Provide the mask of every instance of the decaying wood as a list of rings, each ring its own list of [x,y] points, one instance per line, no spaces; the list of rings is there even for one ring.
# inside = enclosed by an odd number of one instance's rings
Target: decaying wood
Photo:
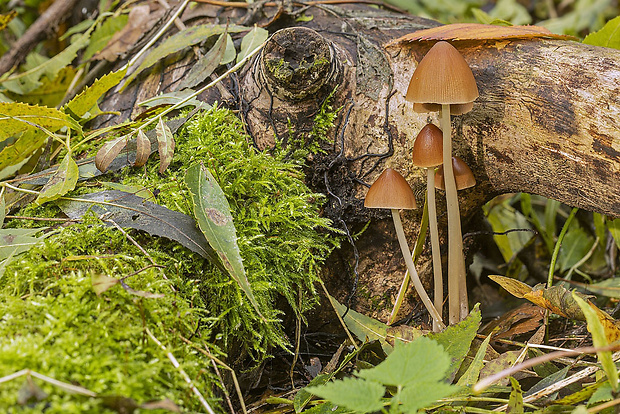
[[[387,42],[409,32],[438,25],[432,21],[359,6],[315,6],[305,12],[314,16],[313,21],[298,23],[284,15],[271,29],[291,26],[277,33],[264,50],[230,85],[238,101],[226,103],[239,109],[257,146],[267,149],[277,140],[287,141],[292,135],[308,139],[321,105],[332,92],[331,106],[340,109],[328,154],[315,156],[309,176],[310,185],[330,196],[324,211],[339,225],[346,223],[351,232],[371,218],[386,218],[387,214],[370,212],[361,206],[368,186],[387,165],[399,170],[413,185],[419,204],[423,204],[424,172],[411,166],[412,139],[428,121],[438,124],[437,114],[416,114],[403,97],[413,70],[432,43],[424,42],[384,47]],[[471,66],[480,91],[472,111],[452,120],[455,152],[471,166],[478,182],[476,187],[460,193],[464,223],[486,202],[498,194],[519,191],[543,195],[576,207],[620,217],[620,51],[555,40],[507,40],[454,43]],[[336,253],[329,267],[328,284],[341,300],[351,288],[355,266],[359,277],[359,295],[362,311],[381,317],[386,317],[405,270],[390,223],[376,219],[356,244],[361,261],[354,266],[356,253],[350,248]],[[408,213],[411,240],[418,232],[419,213]],[[420,271],[430,280],[429,259],[424,255]],[[171,84],[164,73],[158,92]],[[145,95],[136,85],[126,96]],[[109,101],[116,110],[123,97],[116,96]],[[132,111],[134,101],[126,100],[125,115]]]

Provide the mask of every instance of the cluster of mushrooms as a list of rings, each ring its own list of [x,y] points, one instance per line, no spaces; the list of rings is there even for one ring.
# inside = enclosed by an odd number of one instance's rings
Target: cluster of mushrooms
[[[417,209],[413,191],[401,174],[388,167],[368,190],[364,205],[368,208],[390,208],[399,242],[414,287],[433,320],[433,330],[438,331],[446,327],[442,319],[443,297],[443,283],[435,201],[435,188],[445,190],[448,225],[448,318],[451,325],[465,318],[469,312],[467,295],[466,276],[457,190],[475,186],[475,179],[470,169],[461,158],[452,156],[451,133],[451,115],[460,115],[470,111],[479,92],[471,70],[461,54],[449,43],[442,40],[433,46],[419,63],[412,76],[405,100],[413,102],[414,112],[440,112],[440,128],[429,123],[417,135],[413,149],[413,164],[427,170],[427,194],[434,280],[434,304],[430,299],[419,278],[405,236],[399,214],[400,209]]]

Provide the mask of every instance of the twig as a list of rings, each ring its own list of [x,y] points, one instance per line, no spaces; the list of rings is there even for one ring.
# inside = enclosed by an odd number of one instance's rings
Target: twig
[[[40,221],[61,222],[80,221],[80,219],[62,218],[54,218],[34,217],[22,216],[6,215],[5,218],[8,219],[14,219],[27,220]]]
[[[380,1],[372,0],[317,0],[319,1],[297,2],[292,2],[296,6],[334,5],[337,4],[368,4],[380,6],[395,11],[402,13],[406,13],[404,10],[392,5]],[[231,2],[219,0],[193,0],[196,2],[225,7],[249,8],[252,4],[244,2]],[[276,2],[265,2],[262,7],[278,7],[280,3]]]
[[[174,367],[177,368],[181,375],[192,391],[196,396],[200,402],[202,406],[206,409],[209,414],[215,414],[215,413],[206,400],[200,392],[193,383],[189,376],[183,369],[172,353],[168,351],[164,345],[154,336],[148,327],[146,327],[145,330],[148,336],[164,351]]]

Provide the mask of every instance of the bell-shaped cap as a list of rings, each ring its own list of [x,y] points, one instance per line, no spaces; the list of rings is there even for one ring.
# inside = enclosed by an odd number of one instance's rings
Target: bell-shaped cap
[[[475,186],[476,182],[475,178],[471,170],[465,162],[459,157],[453,156],[452,159],[453,170],[455,178],[457,191],[458,190],[469,188]],[[435,176],[435,187],[438,189],[445,190],[444,172],[443,165],[437,169]]]
[[[402,175],[391,168],[387,168],[377,179],[374,184],[370,187],[365,199],[364,206],[368,208],[405,209],[413,209],[417,208],[415,198],[412,189]]]
[[[431,48],[420,62],[414,72],[407,91],[406,100],[416,103],[447,104],[466,104],[474,101],[479,95],[475,79],[471,70],[461,54],[448,42],[440,41]]]
[[[414,143],[412,156],[413,164],[419,167],[426,168],[435,167],[443,163],[443,133],[438,127],[433,124],[427,124],[422,129],[416,138]]]

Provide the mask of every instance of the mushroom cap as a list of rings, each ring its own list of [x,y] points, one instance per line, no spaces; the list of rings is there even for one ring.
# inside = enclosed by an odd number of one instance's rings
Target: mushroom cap
[[[411,188],[407,182],[401,174],[391,168],[387,168],[377,179],[370,188],[367,194],[363,205],[368,208],[406,209],[413,209],[417,208],[415,197]]]
[[[437,126],[429,123],[423,127],[417,136],[413,145],[412,158],[413,164],[419,167],[426,168],[435,167],[443,163],[443,133]]]
[[[476,182],[475,178],[471,170],[465,162],[460,157],[452,156],[452,162],[456,185],[457,190],[469,188],[475,186]],[[435,187],[438,189],[445,190],[445,186],[443,165],[437,169],[435,176]]]
[[[466,104],[474,101],[479,95],[475,79],[471,70],[461,54],[448,42],[440,41],[431,48],[417,66],[412,76],[406,95],[406,100],[416,103],[453,104]]]

